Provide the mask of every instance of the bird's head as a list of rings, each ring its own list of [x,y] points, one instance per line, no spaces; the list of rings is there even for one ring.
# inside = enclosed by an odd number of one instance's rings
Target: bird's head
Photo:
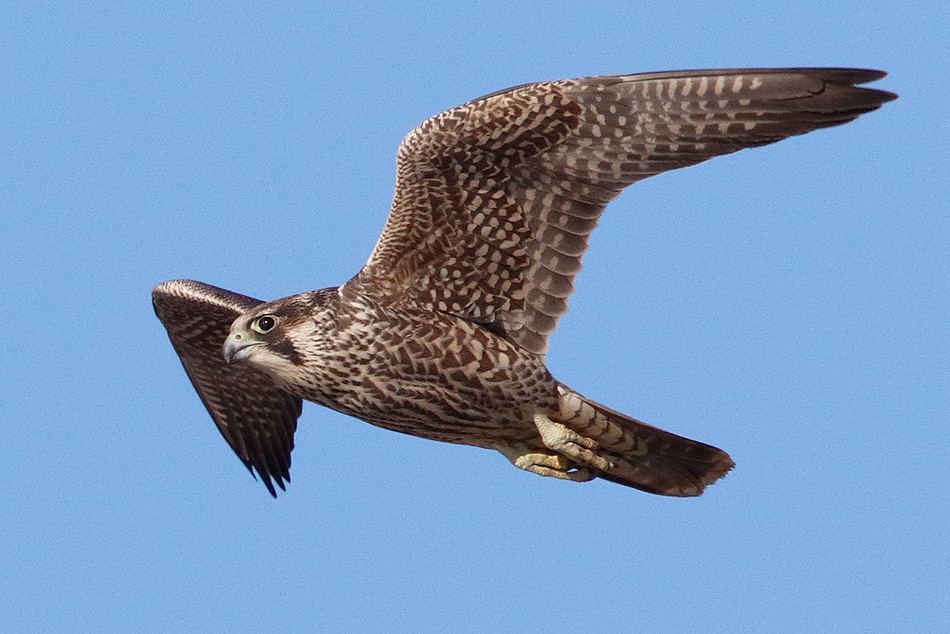
[[[300,336],[301,327],[305,327],[308,319],[296,302],[278,301],[265,303],[238,317],[231,325],[230,332],[223,345],[222,353],[227,363],[249,363],[271,374],[288,365],[298,366],[303,362],[295,339]]]
[[[323,350],[332,342],[335,324],[333,314],[338,298],[336,289],[325,289],[318,291],[312,291],[257,305],[234,320],[222,348],[223,357],[230,364],[247,364],[268,375],[279,384],[286,388],[306,378],[309,365],[318,360]]]

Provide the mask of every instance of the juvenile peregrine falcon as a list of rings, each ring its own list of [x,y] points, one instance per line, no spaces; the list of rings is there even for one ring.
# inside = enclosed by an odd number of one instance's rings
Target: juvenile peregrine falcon
[[[576,481],[602,478],[660,495],[696,496],[735,466],[728,455],[717,448],[663,431],[600,405],[554,379],[544,364],[548,338],[565,312],[589,237],[608,202],[637,180],[724,154],[851,121],[897,97],[892,93],[855,86],[884,77],[881,71],[828,68],[686,71],[598,77],[529,84],[491,94],[432,117],[410,133],[399,147],[394,201],[383,232],[363,269],[342,286],[307,292],[268,303],[191,280],[167,281],[152,290],[153,304],[193,384],[221,433],[253,475],[255,469],[272,495],[288,481],[293,437],[304,398],[385,428],[417,436],[497,450],[518,467],[542,475]]]

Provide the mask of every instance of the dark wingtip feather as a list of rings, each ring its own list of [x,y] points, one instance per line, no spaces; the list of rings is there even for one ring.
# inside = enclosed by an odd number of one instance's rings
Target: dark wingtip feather
[[[879,80],[887,76],[887,72],[882,70],[857,68],[833,67],[817,67],[814,68],[789,69],[818,77],[824,80],[834,83],[856,85],[863,84]]]
[[[284,492],[286,492],[286,483],[290,483],[290,477],[289,473],[277,474],[271,474],[266,467],[262,468],[248,461],[242,461],[255,480],[260,480],[265,486],[272,497],[277,499],[277,492],[274,483]]]

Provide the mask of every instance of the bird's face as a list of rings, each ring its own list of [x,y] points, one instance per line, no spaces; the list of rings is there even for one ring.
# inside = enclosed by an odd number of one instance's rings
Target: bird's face
[[[327,354],[333,347],[335,332],[333,307],[338,300],[337,289],[323,289],[299,294],[259,305],[235,319],[222,348],[222,355],[228,364],[244,365],[264,374],[289,393],[308,394],[309,385],[320,382],[315,378],[325,367]]]
[[[272,372],[288,364],[300,365],[300,358],[293,341],[291,331],[295,321],[288,313],[277,306],[265,304],[239,317],[232,323],[229,334],[223,345],[222,352],[225,360],[229,363],[247,362],[263,370]]]

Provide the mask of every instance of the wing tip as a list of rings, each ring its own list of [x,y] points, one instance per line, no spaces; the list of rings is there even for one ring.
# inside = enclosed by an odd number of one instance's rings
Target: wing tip
[[[818,74],[820,78],[831,84],[860,91],[865,100],[866,106],[865,112],[869,112],[877,109],[885,103],[898,99],[899,95],[893,92],[874,88],[862,87],[865,84],[879,80],[889,75],[886,71],[869,69],[857,69],[833,68],[828,70],[828,74]]]
[[[246,467],[253,477],[263,483],[270,494],[273,498],[277,499],[277,491],[274,485],[276,483],[282,492],[286,492],[286,488],[285,481],[288,485],[291,480],[289,472],[273,474],[265,467],[261,467],[249,461],[243,461]]]

